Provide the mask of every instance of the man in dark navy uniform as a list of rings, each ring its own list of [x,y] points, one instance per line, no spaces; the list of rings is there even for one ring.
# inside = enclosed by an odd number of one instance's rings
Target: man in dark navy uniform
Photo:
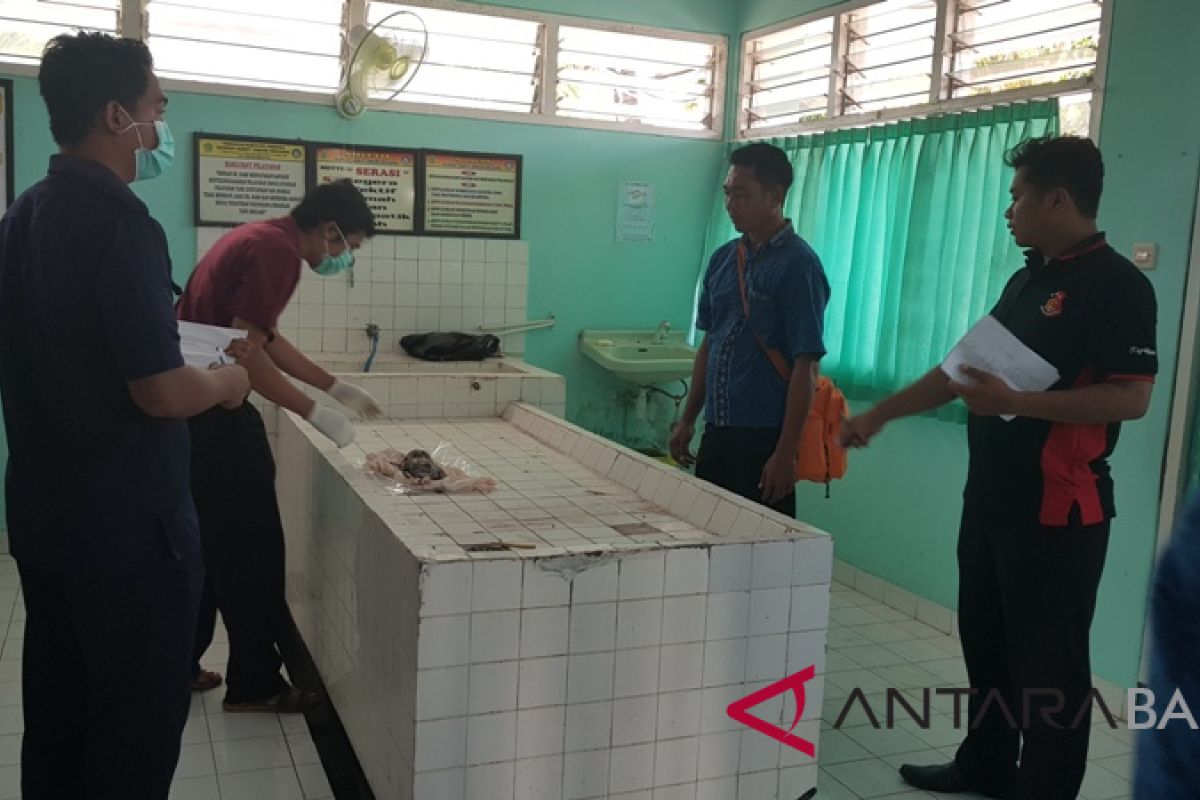
[[[970,410],[968,426],[969,467],[959,539],[959,625],[971,689],[969,733],[950,764],[930,767],[902,766],[902,778],[915,787],[946,792],[977,791],[991,797],[1015,797],[1024,800],[1068,800],[1077,796],[1086,768],[1091,702],[1089,634],[1115,506],[1108,460],[1116,444],[1121,421],[1140,418],[1147,409],[1158,364],[1155,347],[1156,301],[1149,280],[1106,242],[1095,223],[1104,179],[1100,152],[1088,139],[1062,137],[1026,141],[1008,155],[1015,172],[1007,218],[1016,243],[1028,249],[1026,266],[1011,278],[991,314],[1020,340],[1056,367],[1061,379],[1045,392],[1016,392],[995,376],[971,369],[951,380],[938,368],[844,425],[843,441],[863,447],[890,420],[923,412],[961,396]],[[1025,720],[1025,697],[1030,697],[1028,725]]]
[[[60,153],[51,158],[48,176],[20,196],[0,222],[0,389],[10,453],[6,477],[8,528],[28,610],[24,636],[22,794],[25,800],[167,800],[189,702],[192,640],[202,577],[197,523],[189,487],[189,445],[186,418],[217,404],[239,407],[251,387],[245,369],[235,365],[209,371],[184,366],[173,308],[170,264],[163,230],[126,184],[155,175],[171,160],[170,133],[162,119],[166,104],[146,45],[137,41],[83,33],[50,41],[38,77]]]

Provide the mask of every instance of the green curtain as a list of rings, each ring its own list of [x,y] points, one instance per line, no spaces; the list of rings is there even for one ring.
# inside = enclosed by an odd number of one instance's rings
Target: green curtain
[[[942,359],[972,323],[988,311],[1011,274],[1022,264],[1022,255],[1008,234],[1003,214],[1008,204],[1012,170],[1004,165],[1004,153],[1024,139],[1058,133],[1058,103],[1055,99],[884,125],[772,140],[789,155],[796,175],[785,204],[785,214],[822,258],[832,289],[825,330],[828,353],[821,367],[850,397],[874,398],[910,383]],[[723,208],[723,193],[718,190],[706,236],[706,255],[736,235]]]

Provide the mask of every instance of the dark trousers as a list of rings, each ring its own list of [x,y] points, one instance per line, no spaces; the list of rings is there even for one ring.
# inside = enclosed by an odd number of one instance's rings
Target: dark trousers
[[[202,570],[198,557],[183,561],[172,561],[132,573],[105,576],[48,572],[18,561],[26,607],[22,692],[24,719],[21,790],[25,800],[166,800],[179,756],[180,742],[190,703],[189,665]]]
[[[969,507],[963,511],[958,550],[960,576],[959,619],[962,646],[971,687],[979,691],[969,700],[969,731],[955,758],[965,772],[990,785],[1010,785],[1015,776],[1019,800],[1069,800],[1076,797],[1085,773],[1091,720],[1089,635],[1109,536],[1109,523],[1055,527],[995,522]],[[1051,713],[1061,698],[1062,710]]]
[[[193,494],[199,520],[208,591],[212,594],[205,615],[195,629],[194,656],[196,661],[211,642],[215,608],[219,608],[228,633],[230,654],[226,674],[227,702],[263,701],[288,687],[280,672],[282,661],[277,645],[288,617],[284,592],[285,558],[283,530],[275,493],[275,466],[260,413],[248,403],[233,411],[217,407],[191,419]]]
[[[704,429],[695,467],[696,476],[750,500],[763,504],[763,493],[760,484],[763,468],[775,450],[781,433],[781,429],[742,428],[709,426]],[[768,507],[790,517],[795,517],[795,495],[794,491]]]
[[[203,585],[203,589],[199,606],[193,650],[192,678],[197,678],[202,670],[200,662],[204,654],[212,643],[215,631],[217,612],[216,599],[206,575]]]

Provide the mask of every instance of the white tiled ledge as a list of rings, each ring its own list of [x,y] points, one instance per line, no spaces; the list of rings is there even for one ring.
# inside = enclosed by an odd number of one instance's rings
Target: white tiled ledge
[[[420,562],[511,560],[679,547],[828,538],[823,532],[731,494],[673,468],[608,441],[525,403],[512,403],[502,419],[386,420],[373,424],[359,423],[356,443],[340,451],[310,427],[292,416],[291,421],[374,513]],[[362,466],[365,454],[390,447],[433,449],[440,441],[449,441],[481,470],[500,481],[498,490],[489,494],[399,495],[386,482],[367,473]],[[533,546],[499,551],[469,552],[470,544],[516,542]],[[830,581],[828,561],[821,574],[812,576],[814,582]],[[644,526],[645,530],[617,530],[624,525]]]
[[[497,419],[511,403],[520,402],[538,406],[553,416],[564,417],[566,409],[565,382],[562,376],[509,359],[505,367],[513,371],[492,373],[485,370],[471,370],[472,364],[455,364],[456,370],[424,369],[420,367],[432,362],[418,362],[410,368],[393,370],[390,363],[371,373],[330,370],[342,382],[360,386],[371,394],[384,410],[384,417],[396,420],[479,418]],[[326,394],[297,382],[298,387],[317,402],[338,409],[338,403]],[[332,362],[326,369],[344,362]]]
[[[313,356],[314,363],[332,373],[360,374],[366,376],[415,373],[517,376],[521,375],[538,376],[557,375],[532,365],[518,357],[505,356],[478,361],[430,361],[416,358],[406,353],[379,353],[373,361],[370,373],[363,370],[368,353],[362,352],[328,353],[324,352]]]
[[[633,490],[643,499],[717,537],[733,537],[748,541],[771,541],[799,536],[829,536],[825,532],[805,523],[785,516],[656,460],[619,445],[534,407],[524,404],[514,404],[505,411],[504,418],[533,437],[623,486]]]

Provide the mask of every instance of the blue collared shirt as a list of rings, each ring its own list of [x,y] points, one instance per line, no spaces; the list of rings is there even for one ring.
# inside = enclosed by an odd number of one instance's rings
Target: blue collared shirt
[[[199,552],[198,527],[190,490],[189,432],[185,421],[149,417],[132,402],[128,383],[183,366],[174,311],[169,257],[164,233],[143,204],[112,171],[97,162],[57,155],[51,159],[49,175],[20,196],[0,221],[0,388],[10,451],[6,478],[8,523],[14,557],[43,569],[117,573],[144,569],[164,561],[195,557]]]
[[[706,377],[705,418],[707,425],[756,428],[781,428],[786,410],[787,384],[778,374],[749,329],[743,311],[737,273],[737,244],[744,239],[748,250],[745,274],[751,324],[766,345],[780,352],[790,362],[801,356],[819,359],[826,351],[822,338],[825,308],[831,291],[819,257],[793,229],[790,221],[768,242],[754,251],[747,238],[733,240],[714,251],[707,270],[697,312],[697,328],[708,333],[709,349]]]

